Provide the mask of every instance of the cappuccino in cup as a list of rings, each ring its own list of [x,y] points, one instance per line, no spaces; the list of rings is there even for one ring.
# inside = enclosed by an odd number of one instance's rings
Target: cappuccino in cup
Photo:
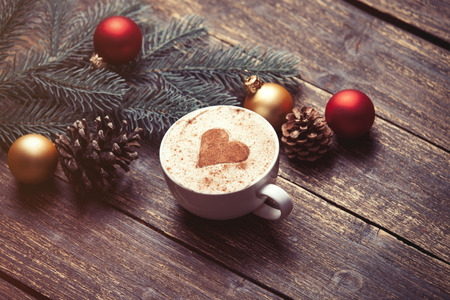
[[[164,171],[166,182],[178,202],[185,208],[193,213],[206,218],[215,219],[230,219],[256,211],[263,205],[266,198],[270,196],[276,203],[281,193],[284,198],[284,212],[274,208],[271,217],[264,212],[261,216],[270,219],[280,219],[280,214],[284,213],[283,217],[290,213],[292,202],[284,190],[270,183],[277,177],[279,149],[278,137],[272,126],[261,116],[247,109],[235,106],[212,106],[189,113],[173,124],[164,137],[160,147],[160,161]],[[274,186],[265,190],[278,189],[274,194],[261,193],[262,188],[268,185]],[[266,206],[263,210],[270,210]]]
[[[258,116],[240,107],[224,106],[214,109],[207,109],[195,112],[178,121],[168,132],[161,149],[161,161],[170,176],[181,185],[196,192],[213,194],[234,192],[245,188],[263,175],[277,155],[276,141],[277,137],[266,122]]]

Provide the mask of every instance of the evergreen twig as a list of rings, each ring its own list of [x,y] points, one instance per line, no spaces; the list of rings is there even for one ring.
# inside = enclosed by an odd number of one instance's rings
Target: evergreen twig
[[[11,54],[7,52],[19,43],[24,42],[38,12],[37,7],[39,0],[0,0],[0,62],[2,62]]]
[[[118,0],[100,1],[84,10],[75,10],[79,7],[76,0],[0,0],[0,101],[1,106],[10,108],[0,112],[0,145],[4,150],[18,137],[27,133],[40,133],[50,136],[63,132],[66,126],[81,118],[93,119],[98,115],[111,115],[117,122],[126,119],[130,127],[143,127],[147,136],[159,138],[175,120],[194,109],[217,104],[239,104],[240,100],[235,92],[242,87],[242,74],[244,70],[259,76],[262,80],[284,83],[297,76],[297,58],[286,52],[247,46],[211,46],[208,41],[208,33],[202,18],[192,15],[179,19],[172,19],[165,23],[152,20],[151,9],[137,0]],[[143,34],[142,53],[133,61],[125,65],[111,66],[103,70],[93,70],[88,60],[94,51],[92,39],[96,27],[101,20],[114,15],[123,15],[131,18],[139,25]],[[13,46],[16,42],[27,37],[28,32],[36,34],[40,41],[28,49]]]
[[[73,119],[77,117],[73,111],[63,106],[56,106],[50,101],[43,99],[36,100],[36,105],[18,105],[16,104],[5,107],[0,112],[0,145],[3,150],[7,150],[9,145],[13,143],[17,138],[28,133],[36,133],[44,135],[52,139],[56,134],[64,132],[65,128],[73,122]]]

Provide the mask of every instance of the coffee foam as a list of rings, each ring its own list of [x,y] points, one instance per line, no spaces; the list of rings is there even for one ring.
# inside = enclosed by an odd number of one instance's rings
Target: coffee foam
[[[277,157],[277,136],[270,124],[257,114],[243,108],[231,106],[214,106],[192,112],[179,120],[169,129],[162,142],[160,153],[162,166],[171,178],[179,184],[191,190],[202,193],[216,194],[234,192],[245,188],[263,176],[272,165]],[[248,148],[248,156],[245,160],[238,162],[217,163],[203,166],[198,166],[202,135],[210,129],[221,129],[227,133],[230,142],[237,142],[245,144]]]

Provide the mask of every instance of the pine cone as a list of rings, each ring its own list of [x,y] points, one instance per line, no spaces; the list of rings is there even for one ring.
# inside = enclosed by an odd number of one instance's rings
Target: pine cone
[[[96,117],[95,123],[97,135],[90,133],[90,129],[85,119],[78,120],[72,125],[67,128],[67,137],[61,134],[55,141],[60,157],[61,166],[70,183],[74,186],[76,192],[80,194],[85,194],[89,191],[96,189],[100,190],[104,190],[108,187],[112,186],[114,179],[120,176],[117,165],[126,171],[131,170],[129,166],[132,161],[138,158],[138,153],[133,149],[140,146],[138,141],[143,130],[139,128],[128,134],[124,130],[128,122],[123,121],[123,127],[119,129],[115,128],[110,118],[106,117]]]
[[[281,140],[286,154],[291,159],[296,158],[300,160],[315,161],[328,151],[333,141],[333,132],[328,126],[324,117],[312,107],[303,107],[301,108],[295,107],[292,112],[286,116],[287,122],[282,125],[282,135]]]

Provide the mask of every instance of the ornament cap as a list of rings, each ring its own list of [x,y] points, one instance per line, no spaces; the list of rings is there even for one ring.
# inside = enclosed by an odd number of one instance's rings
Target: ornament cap
[[[263,83],[256,75],[252,75],[245,80],[244,85],[246,92],[251,95],[256,94],[257,91],[262,87]]]
[[[100,57],[97,53],[93,53],[93,54],[90,59],[90,61],[92,64],[92,68],[95,69],[101,69],[106,68],[107,64],[102,57]]]

